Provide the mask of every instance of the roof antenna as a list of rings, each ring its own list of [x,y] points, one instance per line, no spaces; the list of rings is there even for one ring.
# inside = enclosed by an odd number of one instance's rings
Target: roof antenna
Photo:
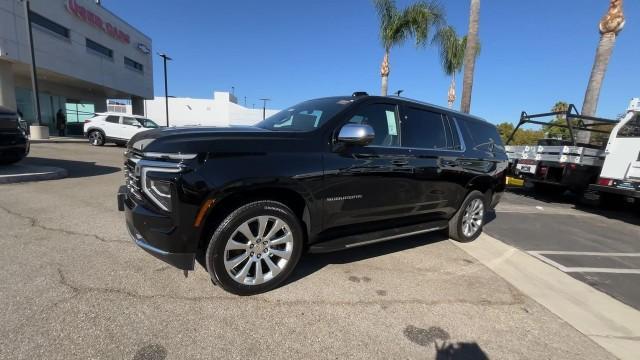
[[[396,95],[394,96],[400,97],[401,93],[405,90],[399,90],[394,93]]]

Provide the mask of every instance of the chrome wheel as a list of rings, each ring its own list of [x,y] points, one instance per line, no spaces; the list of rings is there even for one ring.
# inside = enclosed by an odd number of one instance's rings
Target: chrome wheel
[[[92,145],[98,145],[102,144],[103,138],[102,133],[98,131],[94,131],[89,134],[89,140]]]
[[[469,238],[476,234],[481,227],[483,223],[484,211],[484,205],[481,199],[476,198],[471,201],[466,208],[462,220],[462,231],[465,237]]]
[[[228,275],[238,283],[246,285],[256,285],[266,283],[278,275],[286,267],[293,252],[293,236],[290,228],[285,221],[275,216],[268,215],[255,217],[246,221],[238,227],[227,241],[224,251],[224,265]]]

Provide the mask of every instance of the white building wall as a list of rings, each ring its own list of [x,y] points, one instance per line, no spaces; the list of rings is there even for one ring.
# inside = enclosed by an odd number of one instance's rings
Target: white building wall
[[[169,126],[215,126],[224,127],[232,125],[252,125],[262,120],[262,108],[256,109],[247,108],[237,104],[236,98],[228,92],[214,92],[214,99],[169,98]],[[160,125],[166,125],[165,97],[157,97],[152,100],[145,100],[145,115]],[[278,112],[278,110],[266,109],[266,115],[267,117]]]

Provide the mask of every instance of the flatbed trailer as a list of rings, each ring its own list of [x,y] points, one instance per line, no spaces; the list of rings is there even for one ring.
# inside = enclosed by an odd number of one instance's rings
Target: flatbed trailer
[[[598,128],[604,125],[614,125],[619,122],[615,120],[580,115],[572,103],[565,112],[552,112],[530,115],[523,111],[519,122],[507,140],[505,148],[509,159],[509,176],[537,186],[552,186],[559,189],[568,189],[580,194],[589,188],[590,184],[596,183],[605,159],[606,154],[603,146],[596,146],[588,144],[581,144],[576,142],[576,131],[583,131],[608,134],[611,132]],[[514,146],[510,144],[516,132],[525,124],[534,124],[568,129],[570,140],[544,139],[535,144]],[[560,116],[564,117],[566,124],[549,121],[543,121],[544,118]]]

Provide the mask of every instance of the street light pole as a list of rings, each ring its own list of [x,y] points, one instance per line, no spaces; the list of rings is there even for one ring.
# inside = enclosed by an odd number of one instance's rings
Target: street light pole
[[[167,71],[167,61],[173,60],[169,56],[164,53],[158,53],[159,56],[163,58],[164,74],[164,79],[165,101],[165,111],[166,117],[167,127],[169,127],[169,117],[168,96],[168,92]]]
[[[259,100],[263,101],[263,121],[266,117],[266,105],[267,101],[268,101],[272,100],[268,98],[263,98],[259,99]]]
[[[29,0],[23,0],[28,38],[30,50],[31,64],[31,76],[33,97],[35,105],[35,112],[37,125],[41,127],[41,115],[38,83],[33,40],[32,31],[31,16],[30,5]]]

